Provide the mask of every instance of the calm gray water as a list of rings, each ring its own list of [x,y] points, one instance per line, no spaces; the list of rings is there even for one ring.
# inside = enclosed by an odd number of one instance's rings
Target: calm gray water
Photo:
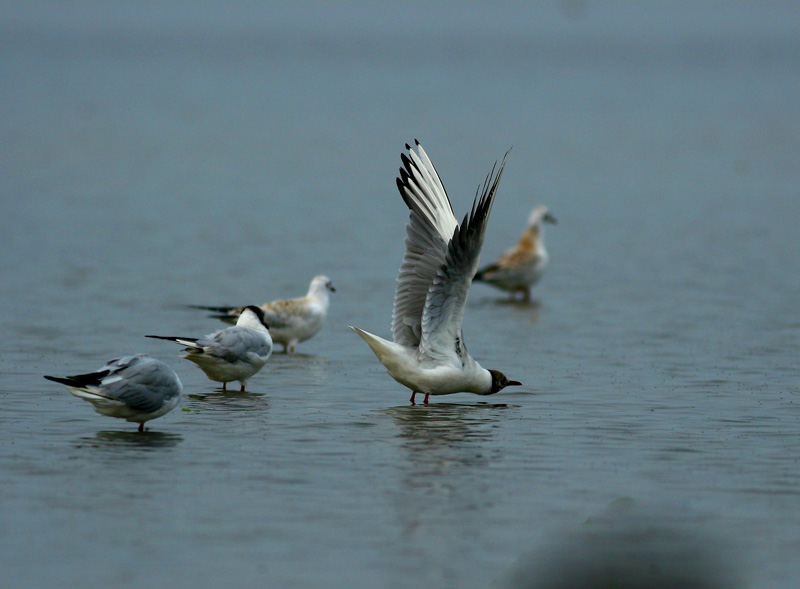
[[[610,570],[648,586],[792,587],[800,573],[800,240],[800,11],[793,2],[540,3],[487,9],[457,4],[238,4],[183,2],[161,4],[8,2],[0,8],[1,137],[0,282],[0,569],[6,586],[299,586],[382,587],[593,586]],[[403,144],[418,137],[437,166],[460,217],[494,161],[513,145],[484,245],[484,261],[499,254],[515,239],[532,205],[546,203],[560,220],[546,235],[553,262],[529,305],[509,304],[487,286],[473,286],[464,331],[473,356],[526,385],[488,399],[459,394],[415,407],[347,325],[388,336],[395,276],[402,257],[406,210],[393,185]],[[277,354],[244,394],[223,394],[171,345],[143,339],[145,333],[200,335],[223,326],[186,304],[244,304],[300,295],[318,272],[330,275],[337,288],[325,330],[291,356]],[[41,376],[95,370],[112,356],[147,351],[176,368],[187,390],[180,407],[138,435],[133,424],[104,417]]]

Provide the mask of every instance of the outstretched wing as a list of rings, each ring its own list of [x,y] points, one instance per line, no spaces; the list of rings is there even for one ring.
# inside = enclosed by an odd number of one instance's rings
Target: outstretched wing
[[[460,226],[456,227],[448,244],[444,263],[439,266],[427,294],[421,323],[422,337],[419,346],[421,356],[431,358],[456,355],[464,359],[467,355],[462,334],[462,324],[468,291],[478,267],[486,227],[505,163],[505,155],[499,166],[495,165],[484,181],[483,187],[477,191],[470,213],[465,216]]]
[[[446,261],[448,245],[457,225],[448,196],[436,170],[419,142],[415,141],[418,154],[407,144],[408,156],[401,154],[402,166],[397,184],[401,195],[410,210],[410,218],[407,225],[406,252],[400,269],[393,310],[392,325],[393,338],[396,343],[411,347],[418,347],[422,337],[422,322],[426,299],[439,269]]]

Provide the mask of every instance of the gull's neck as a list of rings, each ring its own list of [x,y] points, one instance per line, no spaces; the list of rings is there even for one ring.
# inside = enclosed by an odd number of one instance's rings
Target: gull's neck
[[[319,302],[327,308],[329,301],[329,293],[324,283],[312,282],[307,293],[306,297]]]
[[[534,252],[540,255],[545,252],[544,241],[544,230],[541,223],[537,222],[530,225],[524,230],[518,245],[520,250]]]
[[[475,361],[475,370],[476,376],[475,380],[477,384],[476,388],[472,392],[473,392],[479,395],[486,395],[491,392],[492,384],[492,375],[488,370],[483,368]]]

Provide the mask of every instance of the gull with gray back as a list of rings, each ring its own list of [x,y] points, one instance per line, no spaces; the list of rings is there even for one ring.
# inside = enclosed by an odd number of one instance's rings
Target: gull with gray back
[[[144,431],[144,423],[162,416],[174,409],[180,399],[182,392],[182,384],[174,370],[164,363],[144,353],[112,359],[96,372],[64,377],[44,376],[44,378],[67,386],[70,392],[75,396],[91,403],[97,413],[108,416],[122,419],[139,424],[138,431]]]
[[[239,381],[243,393],[249,379],[263,368],[272,353],[273,345],[268,326],[265,322],[264,313],[259,307],[250,305],[244,308],[235,325],[199,338],[147,335],[146,337],[170,341],[186,346],[182,357],[196,363],[212,381],[223,382],[224,391],[228,382]]]

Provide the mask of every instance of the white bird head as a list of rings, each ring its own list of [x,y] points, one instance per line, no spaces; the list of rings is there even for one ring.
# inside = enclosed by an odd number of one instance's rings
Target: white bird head
[[[249,305],[244,308],[239,316],[236,325],[247,327],[253,327],[262,326],[269,329],[269,325],[267,324],[264,311],[260,307],[253,305]]]
[[[531,227],[539,224],[543,222],[554,224],[557,224],[557,219],[549,210],[545,205],[537,205],[531,212],[528,219],[528,226]]]
[[[327,292],[325,291],[335,292],[335,289],[331,281],[327,276],[323,275],[316,275],[312,280],[310,284],[309,291],[309,295],[316,293],[321,294]]]

